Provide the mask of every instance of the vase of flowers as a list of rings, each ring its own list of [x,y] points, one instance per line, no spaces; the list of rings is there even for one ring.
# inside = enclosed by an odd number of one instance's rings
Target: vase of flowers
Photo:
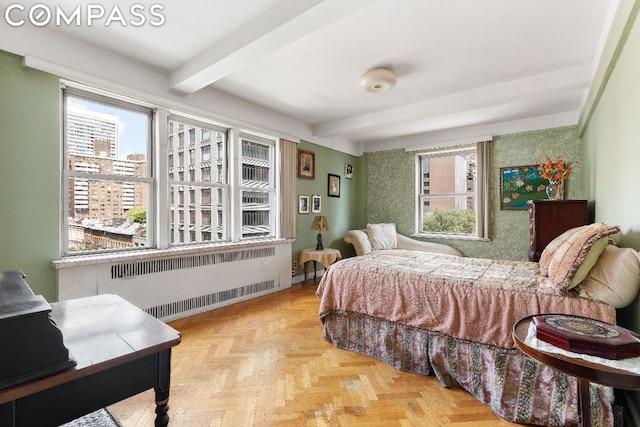
[[[546,188],[547,197],[551,200],[560,200],[564,199],[564,184],[566,179],[570,176],[573,171],[573,165],[577,162],[565,162],[560,154],[558,159],[554,160],[547,156],[544,162],[541,162],[538,166],[541,178],[549,180],[549,183]]]
[[[564,180],[551,180],[550,178],[549,183],[546,187],[546,192],[548,199],[553,200],[564,200]]]

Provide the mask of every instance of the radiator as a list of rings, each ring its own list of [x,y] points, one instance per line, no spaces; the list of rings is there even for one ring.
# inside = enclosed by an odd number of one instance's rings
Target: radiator
[[[291,242],[255,247],[201,249],[177,253],[168,251],[161,257],[153,254],[139,256],[133,253],[131,257],[105,262],[78,262],[68,261],[53,264],[57,268],[58,286],[58,301],[100,294],[116,294],[156,317],[165,321],[177,319],[233,303],[291,287]]]

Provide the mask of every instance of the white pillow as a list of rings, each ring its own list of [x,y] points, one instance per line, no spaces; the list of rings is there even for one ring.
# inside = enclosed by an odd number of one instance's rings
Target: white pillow
[[[381,224],[367,224],[367,232],[369,240],[370,241],[372,250],[392,249],[397,248],[396,226],[395,223],[385,223]]]
[[[614,245],[607,245],[596,263],[584,280],[576,289],[581,296],[605,302],[617,308],[622,308],[632,303],[637,296],[640,289],[640,254],[631,248],[621,248]]]

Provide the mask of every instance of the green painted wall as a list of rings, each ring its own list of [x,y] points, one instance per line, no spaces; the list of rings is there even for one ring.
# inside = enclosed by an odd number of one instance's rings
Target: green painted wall
[[[314,180],[298,178],[297,185],[298,195],[311,195],[316,194],[322,196],[322,210],[321,214],[326,216],[331,230],[322,233],[322,239],[324,246],[339,249],[343,257],[355,256],[355,252],[352,246],[345,243],[343,239],[345,232],[355,227],[359,227],[365,223],[366,213],[366,174],[363,158],[354,156],[307,142],[302,140],[297,148],[314,152],[316,161],[316,175]],[[293,261],[299,260],[301,249],[310,248],[315,248],[317,233],[310,229],[315,214],[298,214],[297,237],[292,249]],[[340,198],[327,196],[328,186],[328,174],[340,175]],[[344,164],[353,165],[353,178],[347,180],[344,175]],[[297,274],[302,274],[302,266],[298,266]]]
[[[20,57],[0,51],[0,144],[2,148],[0,159],[0,271],[15,269],[23,270],[34,293],[43,295],[48,301],[54,301],[56,294],[56,272],[50,265],[51,260],[58,258],[59,250],[60,150],[59,84],[57,77],[22,67]]]
[[[585,165],[584,184],[590,198],[597,200],[596,221],[620,225],[621,233],[613,236],[619,245],[640,251],[640,201],[638,187],[638,173],[640,161],[640,78],[640,27],[637,16],[640,3],[635,1],[634,15],[624,30],[628,37],[613,56],[612,63],[614,67],[607,81],[605,75],[604,90],[600,98],[596,103],[591,118],[586,124],[583,136]],[[636,331],[640,331],[640,298],[633,303],[617,312],[618,323]],[[630,393],[635,402],[636,408],[640,408],[640,391]]]
[[[640,24],[636,22],[606,86],[605,90],[584,133],[585,155],[585,166],[589,172],[585,176],[585,186],[590,197],[598,200],[596,215],[598,221],[621,225],[622,232],[615,237],[620,245],[633,247],[640,251],[640,201],[638,187],[638,173],[640,161],[640,78]]]
[[[638,189],[640,156],[640,78],[640,25],[636,17],[631,25],[626,42],[615,59],[615,67],[611,73],[601,97],[597,103],[590,121],[586,125],[583,137],[585,148],[585,167],[584,184],[590,197],[598,201],[596,209],[596,221],[620,225],[621,232],[613,237],[620,246],[633,248],[640,251],[640,194]],[[640,332],[640,299],[634,303],[618,312],[619,323]],[[636,401],[640,408],[640,393],[636,393]]]
[[[0,109],[2,154],[0,158],[0,254],[0,271],[15,269],[23,270],[27,276],[27,281],[35,293],[43,295],[49,302],[56,299],[56,273],[49,263],[59,257],[60,237],[60,145],[60,108],[59,79],[55,76],[21,67],[21,57],[0,51]],[[342,241],[346,230],[365,224],[366,178],[363,159],[303,141],[298,147],[316,152],[316,180],[297,179],[298,194],[322,195],[322,214],[328,217],[331,229],[323,234],[325,246],[338,248],[345,257],[354,255],[353,248]],[[293,260],[298,260],[301,249],[316,246],[316,233],[310,230],[314,214],[298,214],[297,239],[293,245]],[[341,175],[341,198],[327,197],[327,177],[329,173]],[[344,179],[344,167],[346,163],[354,165],[353,179]],[[295,274],[301,274],[302,270],[300,266]]]
[[[354,256],[355,252],[352,246],[345,243],[343,237],[346,231],[355,227],[359,227],[365,225],[366,187],[366,176],[363,158],[350,155],[301,140],[298,148],[315,152],[315,180],[297,178],[297,195],[322,195],[322,209],[321,214],[327,217],[330,227],[329,231],[322,233],[324,246],[339,249],[344,257]],[[302,249],[309,248],[315,248],[317,232],[310,230],[315,214],[297,214],[297,237],[292,248],[292,261],[298,261]],[[341,176],[340,198],[328,197],[328,173]],[[350,164],[354,166],[353,179],[344,178],[344,164]],[[302,274],[302,266],[298,266],[296,274]]]
[[[555,158],[562,152],[564,160],[579,160],[572,176],[568,179],[565,191],[565,197],[575,199],[587,198],[582,184],[581,159],[581,146],[576,127],[573,126],[530,132],[498,136],[490,143],[489,156],[489,211],[490,241],[438,239],[431,240],[449,244],[459,249],[467,256],[497,259],[507,259],[526,260],[529,240],[528,227],[528,212],[524,210],[500,210],[500,167],[531,165],[548,154]],[[401,149],[364,154],[367,173],[367,221],[371,223],[386,222],[395,222],[400,233],[410,235],[414,232],[415,198],[414,194],[415,170],[415,152],[406,152]]]

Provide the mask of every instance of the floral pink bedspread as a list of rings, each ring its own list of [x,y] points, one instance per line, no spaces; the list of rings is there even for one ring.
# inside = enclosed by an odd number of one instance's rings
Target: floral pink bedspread
[[[560,313],[584,315],[609,323],[615,323],[615,309],[608,304],[580,297],[571,292],[562,295],[549,286],[547,278],[540,275],[538,263],[519,261],[503,261],[460,257],[426,252],[399,250],[384,250],[340,261],[327,270],[318,287],[317,294],[321,299],[320,318],[333,311],[354,312],[437,332],[456,338],[493,345],[503,348],[515,348],[512,336],[512,327],[520,318],[541,313]]]
[[[538,274],[539,268],[537,263],[477,259],[403,250],[386,250],[340,261],[329,268],[320,283],[316,293],[320,298],[320,317],[324,325],[323,337],[337,347],[377,358],[401,370],[427,375],[435,375],[444,387],[458,385],[492,408],[495,413],[506,420],[529,425],[558,426],[576,425],[578,420],[577,406],[578,382],[576,378],[550,368],[528,357],[513,345],[512,326],[518,320],[529,315],[547,312],[587,315],[610,323],[615,323],[615,309],[606,304],[582,298],[572,293],[561,295],[549,287],[546,279]],[[608,394],[610,388],[591,384],[591,425],[601,427],[613,427],[613,413]]]

